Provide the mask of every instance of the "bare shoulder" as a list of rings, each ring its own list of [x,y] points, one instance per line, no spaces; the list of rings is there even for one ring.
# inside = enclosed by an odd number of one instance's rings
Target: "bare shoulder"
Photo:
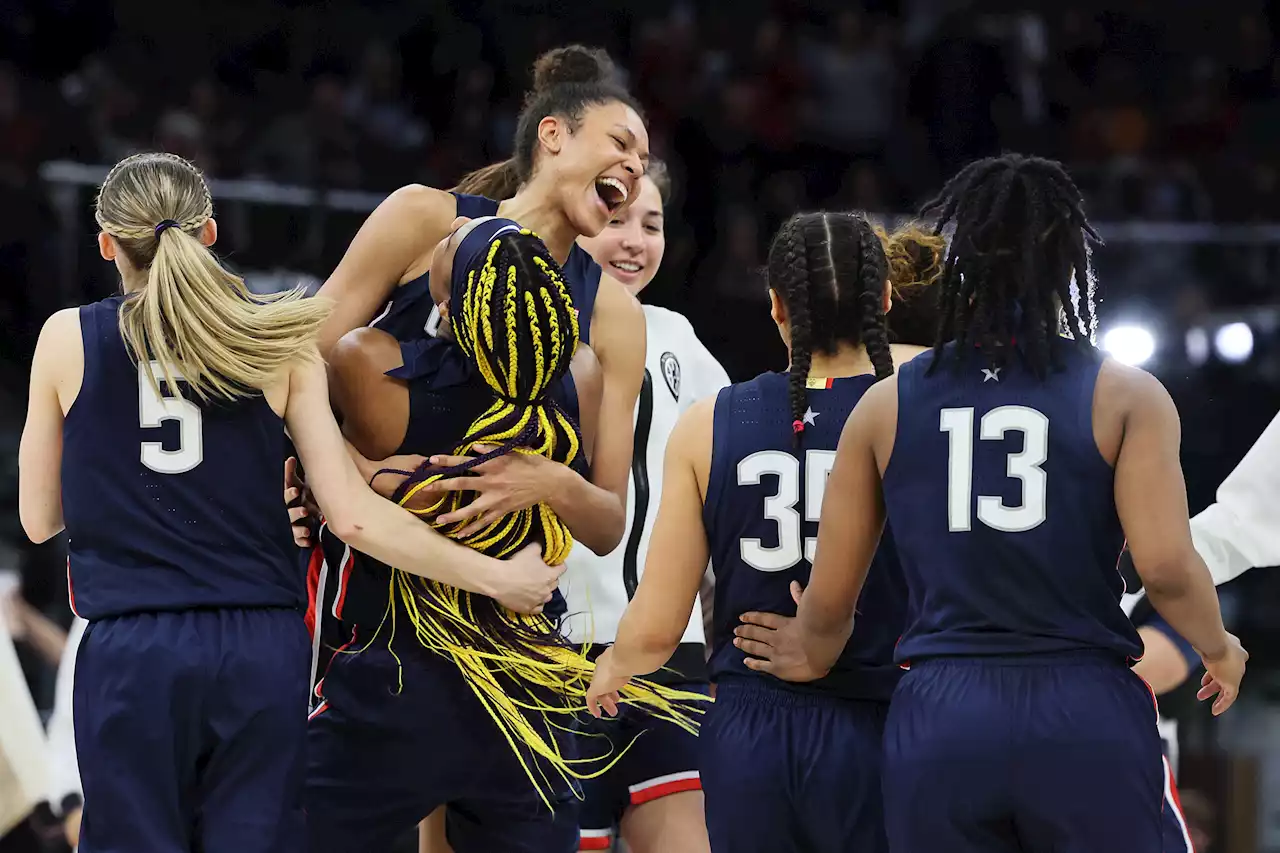
[[[1155,376],[1140,368],[1124,364],[1113,358],[1107,358],[1100,367],[1095,394],[1095,409],[1103,407],[1124,412],[1132,412],[1141,409],[1165,409],[1176,412],[1172,399],[1164,386]]]
[[[852,445],[864,448],[870,448],[882,473],[886,470],[891,459],[896,437],[898,405],[897,373],[873,384],[863,395],[847,420],[840,439],[840,446]]]
[[[645,334],[646,324],[645,312],[641,304],[621,283],[609,276],[602,274],[596,298],[592,321],[592,340],[604,342],[612,339],[621,333],[631,336],[638,335],[643,340]],[[604,334],[597,335],[596,330],[601,330]]]
[[[410,184],[401,187],[390,194],[380,206],[411,217],[415,222],[438,223],[439,229],[447,229],[456,215],[456,199],[451,193],[421,184]]]
[[[72,345],[74,349],[82,351],[80,311],[78,307],[59,309],[48,317],[43,326],[39,340],[41,346],[62,348],[68,345]]]
[[[911,361],[923,353],[928,352],[931,348],[906,344],[890,344],[890,350],[895,368],[899,367]]]
[[[705,497],[709,480],[713,438],[715,405],[718,394],[698,400],[680,415],[667,443],[668,461],[691,467],[695,473],[701,492]]]

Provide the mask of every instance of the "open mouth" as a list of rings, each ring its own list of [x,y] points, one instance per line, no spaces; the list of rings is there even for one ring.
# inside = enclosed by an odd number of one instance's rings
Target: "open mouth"
[[[627,202],[629,195],[626,185],[615,177],[602,177],[597,179],[595,185],[596,191],[609,213],[612,214]]]
[[[643,269],[642,265],[632,261],[619,260],[610,262],[610,266],[618,270],[632,275],[637,274]]]

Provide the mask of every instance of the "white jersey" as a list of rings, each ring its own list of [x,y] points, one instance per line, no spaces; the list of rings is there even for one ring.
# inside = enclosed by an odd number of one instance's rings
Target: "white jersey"
[[[618,624],[642,573],[661,491],[663,466],[667,440],[679,416],[696,401],[714,395],[730,382],[725,371],[697,337],[686,317],[663,308],[646,305],[644,309],[647,331],[645,377],[636,409],[635,450],[628,489],[626,530],[618,547],[603,558],[576,544],[568,558],[560,587],[568,603],[567,633],[570,640],[577,643],[605,643],[615,641]],[[705,637],[700,603],[696,602],[681,643],[704,644]]]

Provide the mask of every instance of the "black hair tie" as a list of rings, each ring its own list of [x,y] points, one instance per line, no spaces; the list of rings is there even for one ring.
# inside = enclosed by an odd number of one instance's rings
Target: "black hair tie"
[[[167,228],[174,227],[179,227],[180,223],[171,219],[163,220],[155,226],[155,237],[158,239]]]

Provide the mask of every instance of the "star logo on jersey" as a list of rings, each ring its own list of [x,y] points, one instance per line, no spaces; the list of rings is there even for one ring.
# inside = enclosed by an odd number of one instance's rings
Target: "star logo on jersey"
[[[807,408],[803,416],[803,423],[806,425],[816,425],[816,417],[821,413],[813,411],[812,408]]]
[[[675,355],[669,351],[663,353],[660,358],[661,371],[668,388],[677,402],[679,401],[681,378],[681,370],[680,365]]]
[[[982,369],[982,371],[984,378],[983,380],[984,384],[989,381],[994,381],[999,382],[999,375],[1002,369],[1003,368],[997,367],[993,369]]]

